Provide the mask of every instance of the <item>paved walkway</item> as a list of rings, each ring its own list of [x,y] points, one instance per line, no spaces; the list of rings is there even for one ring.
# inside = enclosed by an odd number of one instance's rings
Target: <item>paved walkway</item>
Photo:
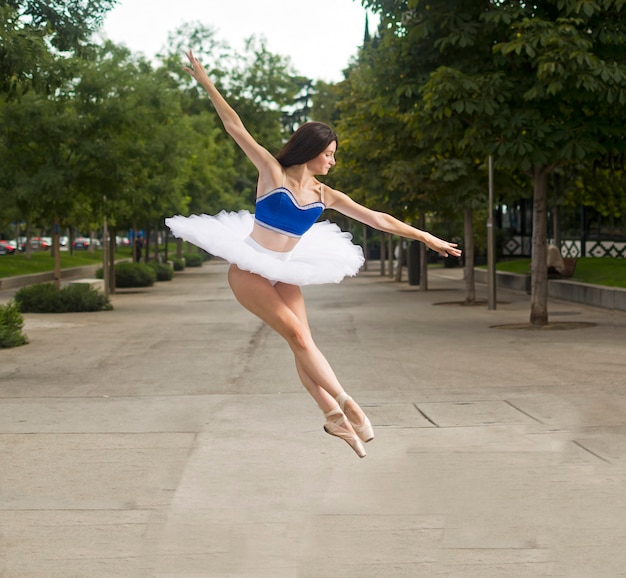
[[[306,288],[312,329],[347,390],[368,410],[378,434],[360,461],[344,443],[323,433],[321,413],[299,385],[288,349],[281,340],[237,304],[225,283],[225,265],[214,261],[147,290],[121,292],[113,297],[114,311],[90,314],[25,315],[29,346],[0,351],[0,578],[137,577],[267,578],[566,577],[596,578],[626,576],[626,314],[563,302],[550,303],[552,320],[596,323],[587,329],[529,331],[490,328],[529,319],[528,295],[498,291],[498,310],[438,303],[460,301],[464,294],[459,270],[433,272],[426,294],[369,272],[336,286]]]

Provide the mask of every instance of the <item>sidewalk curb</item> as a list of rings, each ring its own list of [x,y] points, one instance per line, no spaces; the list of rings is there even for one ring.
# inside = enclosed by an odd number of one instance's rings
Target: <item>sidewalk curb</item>
[[[567,280],[555,279],[548,279],[548,297],[580,303],[596,307],[626,311],[626,289],[617,287],[609,287]],[[496,271],[496,286],[501,288],[530,293],[530,275],[525,275]],[[481,268],[474,268],[476,283],[488,284],[488,271]]]
[[[20,288],[29,285],[54,281],[54,270],[45,272],[19,276],[0,278],[0,290]],[[72,279],[76,278],[94,276],[97,269],[103,266],[100,264],[65,269],[61,269],[61,279]]]

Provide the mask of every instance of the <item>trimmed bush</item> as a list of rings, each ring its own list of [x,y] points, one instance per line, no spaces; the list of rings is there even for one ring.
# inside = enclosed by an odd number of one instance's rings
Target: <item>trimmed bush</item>
[[[199,253],[186,253],[184,256],[186,267],[201,267],[204,261],[203,256]]]
[[[173,258],[171,260],[173,264],[173,270],[176,271],[183,271],[185,267],[185,263],[184,259]]]
[[[149,265],[142,263],[120,263],[115,266],[115,278],[116,288],[147,287],[152,286],[157,279],[156,271]]]
[[[27,337],[22,332],[24,321],[18,306],[13,300],[5,305],[0,304],[0,348],[7,348],[19,346],[28,343]]]
[[[173,274],[174,270],[169,264],[159,263],[155,261],[152,261],[147,264],[153,268],[156,274],[156,281],[169,281],[173,278]]]
[[[53,283],[44,283],[21,288],[15,295],[15,300],[23,313],[57,313],[80,312],[91,312],[112,309],[109,299],[102,293],[87,285],[77,284],[72,284],[57,290]]]

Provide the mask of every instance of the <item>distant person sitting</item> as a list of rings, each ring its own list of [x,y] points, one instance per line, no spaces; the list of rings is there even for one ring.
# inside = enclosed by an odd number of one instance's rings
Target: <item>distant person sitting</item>
[[[547,250],[547,257],[548,275],[560,276],[564,273],[565,269],[565,264],[560,251],[558,247],[550,243]]]

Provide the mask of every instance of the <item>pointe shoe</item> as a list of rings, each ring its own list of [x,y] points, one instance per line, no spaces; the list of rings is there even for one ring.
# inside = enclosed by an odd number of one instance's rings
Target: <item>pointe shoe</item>
[[[365,449],[360,439],[352,432],[342,425],[346,419],[346,418],[342,411],[338,409],[334,409],[324,414],[327,419],[324,429],[328,434],[341,438],[349,445],[360,458],[363,458],[367,455]],[[338,421],[332,421],[328,419],[334,416],[341,416]]]
[[[374,438],[374,432],[370,421],[364,413],[364,419],[362,423],[358,424],[352,421],[346,416],[350,424],[361,440],[362,440],[366,443],[372,441]],[[350,401],[356,404],[352,398],[346,392],[342,392],[335,398],[345,415],[345,405],[346,401]]]

